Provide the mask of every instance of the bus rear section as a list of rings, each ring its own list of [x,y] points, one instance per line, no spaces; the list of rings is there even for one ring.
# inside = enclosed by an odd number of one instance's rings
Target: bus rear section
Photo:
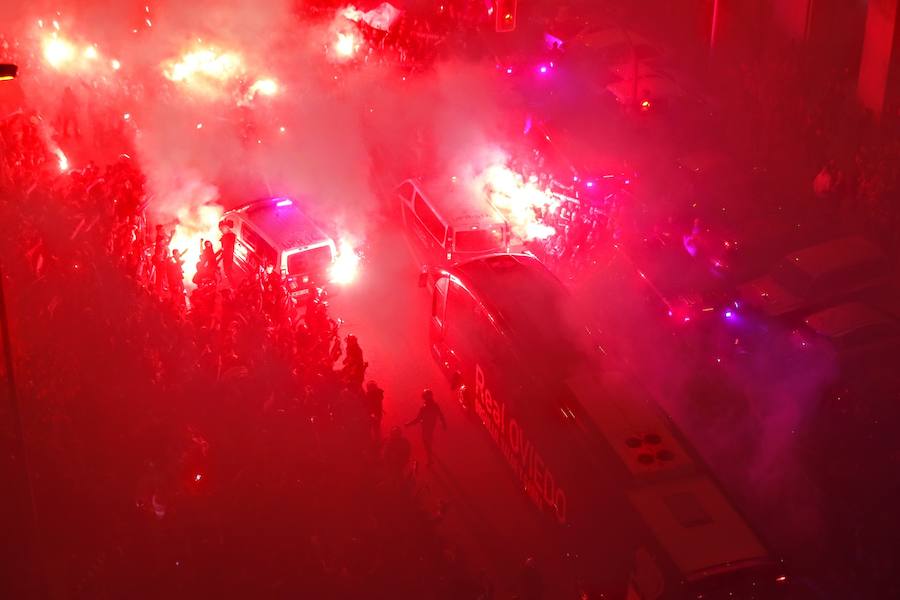
[[[596,346],[578,319],[567,291],[533,256],[505,254],[480,258],[436,272],[430,329],[431,349],[443,368],[471,397],[472,410],[545,524],[561,555],[572,556],[580,588],[610,598],[637,600],[716,598],[787,598],[788,586],[780,567],[681,435],[630,375],[606,367],[596,356]]]

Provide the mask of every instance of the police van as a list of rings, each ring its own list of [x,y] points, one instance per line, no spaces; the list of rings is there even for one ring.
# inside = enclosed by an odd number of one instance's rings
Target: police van
[[[535,508],[562,553],[574,558],[579,587],[588,596],[626,600],[749,599],[791,598],[787,576],[682,435],[633,378],[602,354],[587,328],[575,316],[574,300],[560,283],[534,256],[508,253],[482,257],[435,271],[429,337],[434,356],[456,385],[465,388],[472,410]]]
[[[405,229],[413,256],[425,274],[432,267],[444,266],[482,255],[508,251],[511,241],[510,227],[500,213],[484,199],[479,199],[462,185],[453,180],[429,186],[427,194],[421,181],[410,179],[401,183],[395,190],[396,197],[400,204]]]
[[[279,197],[256,201],[226,213],[224,218],[233,220],[236,239],[234,254],[235,266],[245,274],[255,274],[270,263],[284,275],[287,290],[294,296],[302,295],[317,287],[323,287],[328,281],[329,272],[336,258],[336,247],[334,241],[304,213],[295,199]]]

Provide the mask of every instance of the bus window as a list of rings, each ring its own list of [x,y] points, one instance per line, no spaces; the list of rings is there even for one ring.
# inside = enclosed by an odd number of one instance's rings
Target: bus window
[[[446,236],[446,227],[418,192],[414,192],[414,211],[427,231],[431,234],[440,245],[444,245]]]
[[[408,182],[404,182],[398,187],[397,192],[399,198],[404,202],[408,202],[412,196],[413,188],[412,184]]]
[[[439,331],[443,331],[446,309],[449,277],[441,277],[435,284],[432,306],[432,318],[434,326]]]
[[[460,355],[485,365],[490,364],[502,368],[506,372],[515,367],[503,336],[493,324],[483,306],[473,298],[466,289],[456,284],[450,284],[447,296],[444,325],[446,342],[450,348]]]
[[[474,298],[464,288],[457,284],[451,284],[448,290],[447,298],[445,331],[448,345],[457,352],[462,351],[469,355],[473,354],[472,344],[476,336],[473,325],[475,321],[477,304]]]
[[[277,253],[263,240],[261,236],[245,224],[241,224],[241,237],[251,248],[262,266],[268,263],[274,265],[277,259]]]

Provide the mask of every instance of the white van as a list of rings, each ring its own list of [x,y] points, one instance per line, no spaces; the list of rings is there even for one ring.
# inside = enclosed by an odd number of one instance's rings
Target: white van
[[[413,255],[423,272],[433,267],[444,267],[479,256],[509,251],[511,236],[509,225],[498,211],[485,199],[479,199],[462,185],[454,182],[428,186],[427,194],[421,181],[411,179],[403,182],[397,187],[395,193],[400,204],[404,225]]]
[[[325,285],[328,281],[329,271],[335,261],[336,249],[334,241],[304,213],[295,200],[284,197],[256,201],[226,213],[223,218],[233,220],[236,239],[234,257],[236,268],[248,274],[254,274],[268,263],[281,271],[289,292],[296,296],[304,294],[313,288]]]

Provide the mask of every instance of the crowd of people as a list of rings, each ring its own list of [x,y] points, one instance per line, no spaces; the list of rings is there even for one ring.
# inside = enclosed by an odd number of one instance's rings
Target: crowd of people
[[[0,213],[9,230],[0,243],[15,360],[38,519],[43,580],[60,594],[142,597],[243,592],[271,594],[305,593],[315,596],[490,598],[485,576],[474,574],[436,529],[444,514],[443,504],[418,492],[411,446],[401,430],[381,431],[385,391],[366,378],[367,364],[358,341],[328,315],[326,295],[313,292],[302,302],[292,301],[273,267],[239,278],[229,264],[230,222],[221,222],[223,252],[204,247],[195,278],[185,286],[179,249],[170,247],[170,231],[147,223],[143,177],[137,163],[127,156],[105,167],[90,165],[74,172],[61,169],[40,115],[20,113],[0,122]],[[416,423],[433,426],[439,416],[427,401]]]
[[[491,21],[482,2],[475,0],[449,0],[438,5],[429,6],[428,11],[399,10],[395,19],[389,24],[383,23],[371,24],[364,18],[355,19],[354,26],[361,40],[358,59],[365,63],[380,63],[398,67],[409,72],[423,71],[451,46],[454,52],[464,54],[478,46],[473,37]],[[333,14],[333,6],[321,11],[328,16]]]

